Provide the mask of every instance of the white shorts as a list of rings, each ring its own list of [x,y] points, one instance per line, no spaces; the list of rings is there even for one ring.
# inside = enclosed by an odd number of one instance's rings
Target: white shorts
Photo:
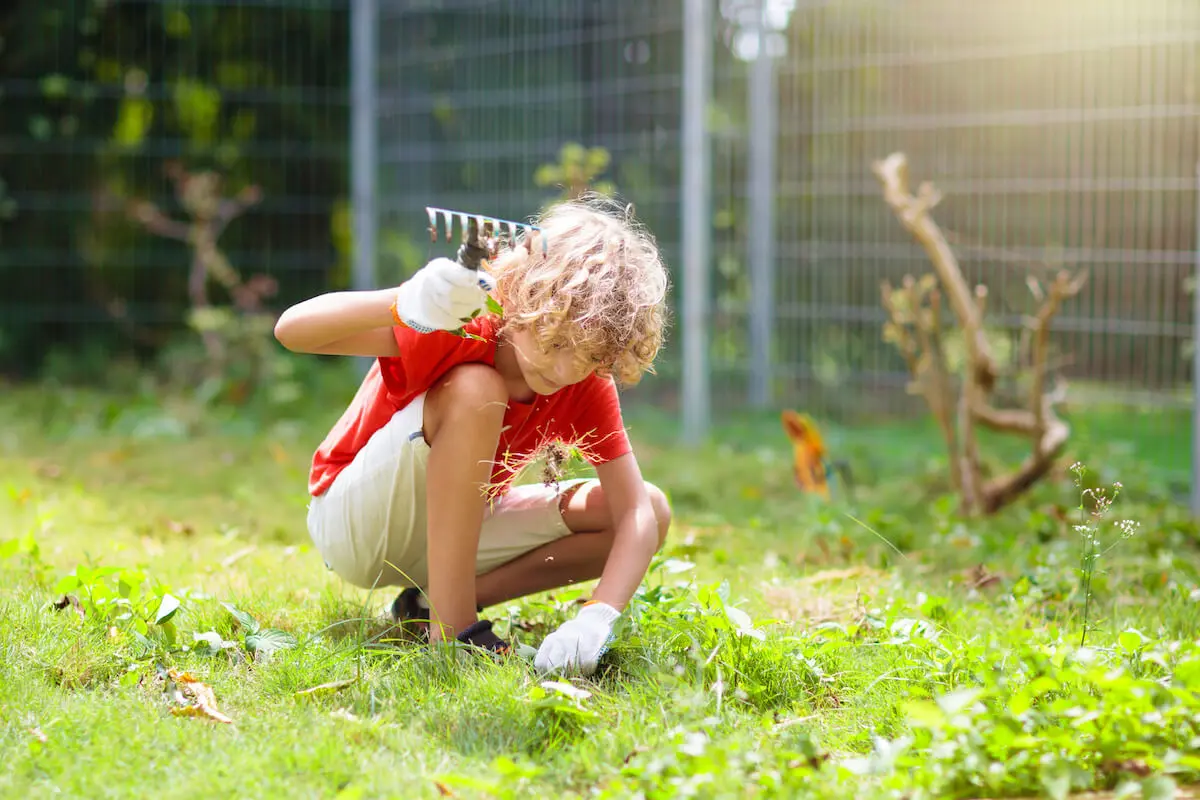
[[[430,448],[423,436],[423,410],[425,397],[422,393],[378,430],[341,472],[323,495],[312,498],[308,512],[308,529],[313,542],[329,568],[351,584],[364,588],[387,586],[427,586],[426,537],[426,469]],[[588,479],[563,481],[551,486],[536,484],[515,486],[486,509],[480,535],[476,572],[481,575],[534,549],[572,533],[562,519],[559,502],[565,492]]]

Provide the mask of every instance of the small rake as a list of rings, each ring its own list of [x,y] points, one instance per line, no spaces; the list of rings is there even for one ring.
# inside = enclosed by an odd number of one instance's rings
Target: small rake
[[[495,234],[499,229],[507,228],[509,247],[515,249],[517,231],[526,232],[527,246],[531,246],[530,238],[534,231],[541,233],[541,229],[534,225],[436,207],[426,207],[429,223],[431,242],[436,244],[439,239],[439,222],[444,230],[446,242],[452,241],[455,220],[459,220],[462,242],[456,254],[456,262],[473,273],[478,272],[487,259],[495,260],[499,252],[501,239]],[[488,309],[498,315],[503,315],[503,309],[494,297],[487,296]],[[478,338],[461,328],[450,333],[461,337]],[[541,237],[543,256],[547,247],[547,239],[543,234]]]
[[[477,271],[485,259],[496,259],[501,243],[496,231],[507,229],[510,249],[515,247],[517,231],[525,231],[527,235],[542,230],[537,226],[519,222],[435,207],[426,207],[432,243],[437,243],[439,239],[439,221],[444,229],[446,242],[452,241],[455,220],[458,220],[463,241],[456,254],[456,261],[467,269]],[[542,240],[543,255],[546,251],[547,241],[543,235]]]

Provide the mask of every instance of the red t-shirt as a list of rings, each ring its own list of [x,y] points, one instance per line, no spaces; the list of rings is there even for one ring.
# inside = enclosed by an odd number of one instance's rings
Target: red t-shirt
[[[349,405],[315,453],[309,477],[309,492],[313,497],[323,494],[366,442],[398,412],[457,364],[475,362],[494,366],[497,328],[494,320],[483,316],[466,325],[466,331],[481,337],[482,341],[439,331],[424,335],[402,326],[393,330],[403,356],[377,358]],[[632,450],[622,420],[616,387],[612,380],[592,375],[585,380],[528,403],[509,400],[492,471],[493,492],[505,490],[534,453],[549,441],[559,440],[577,445],[592,466],[612,460]]]

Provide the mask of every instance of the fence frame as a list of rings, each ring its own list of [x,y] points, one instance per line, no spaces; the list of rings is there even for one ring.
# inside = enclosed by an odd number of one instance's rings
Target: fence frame
[[[682,380],[682,438],[685,445],[696,446],[706,439],[710,430],[709,295],[712,245],[711,220],[711,144],[707,121],[707,113],[712,91],[712,24],[713,4],[707,0],[686,0],[684,5],[682,153],[681,188],[682,287],[681,320],[683,347]]]
[[[785,344],[776,327],[795,317],[794,308],[776,290],[785,291],[783,266],[795,257],[796,244],[786,240],[776,220],[788,189],[782,137],[798,124],[809,126],[814,135],[828,135],[847,121],[790,118],[782,106],[785,81],[804,73],[816,75],[858,64],[858,54],[807,55],[810,61],[793,64],[768,46],[771,29],[766,18],[770,0],[742,0],[747,12],[742,18],[758,37],[757,50],[746,65],[744,111],[748,117],[743,140],[746,171],[736,191],[745,191],[747,207],[743,249],[750,293],[734,324],[744,327],[747,359],[735,369],[746,378],[744,407],[761,411],[776,402],[778,382],[793,372],[807,373],[813,366],[775,363]],[[717,92],[720,39],[717,28],[726,12],[714,0],[682,0],[680,26],[682,50],[678,68],[681,111],[679,134],[679,271],[675,297],[681,345],[678,393],[682,444],[693,447],[707,440],[712,426],[714,372],[723,369],[713,351],[719,332],[714,328],[712,292],[720,250],[714,246],[714,158],[721,158],[707,111]],[[354,247],[353,285],[361,290],[375,287],[382,206],[379,195],[380,0],[350,0],[352,81],[351,145]],[[1200,517],[1200,379],[1200,289],[1193,294],[1192,466],[1191,505]],[[926,120],[956,126],[977,123],[977,114]],[[1200,285],[1200,212],[1197,208],[1194,275]],[[874,372],[854,377],[879,387],[892,375]],[[1087,176],[1069,179],[1072,188],[1081,192],[1094,189]],[[819,242],[815,241],[799,244],[811,257],[814,246],[842,247],[843,241]],[[1056,113],[1048,110],[1023,124],[1054,123]],[[1180,175],[1161,188],[1177,191],[1191,181]],[[855,124],[867,130],[888,120],[867,117]],[[863,196],[864,187],[848,185],[839,197]],[[888,61],[886,56],[862,56],[862,64]],[[1170,107],[1174,116],[1194,114],[1191,108]],[[1002,180],[982,191],[1014,188]],[[836,308],[812,319],[835,320]],[[1178,264],[1186,271],[1190,259],[1185,249]],[[1200,197],[1200,167],[1197,163],[1196,190]],[[801,2],[795,12],[815,6]],[[885,247],[883,242],[868,242],[868,247]]]

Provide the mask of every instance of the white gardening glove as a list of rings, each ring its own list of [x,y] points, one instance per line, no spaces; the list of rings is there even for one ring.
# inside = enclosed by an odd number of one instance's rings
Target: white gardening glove
[[[564,623],[544,640],[534,659],[534,666],[541,671],[566,671],[577,670],[587,676],[595,671],[598,662],[612,640],[612,626],[621,613],[613,607],[602,603],[593,603],[583,607],[575,618]]]
[[[431,261],[397,289],[395,309],[397,317],[407,326],[421,333],[429,333],[435,330],[456,331],[486,305],[487,293],[495,289],[495,280],[485,271],[468,269],[448,258],[438,258]]]

